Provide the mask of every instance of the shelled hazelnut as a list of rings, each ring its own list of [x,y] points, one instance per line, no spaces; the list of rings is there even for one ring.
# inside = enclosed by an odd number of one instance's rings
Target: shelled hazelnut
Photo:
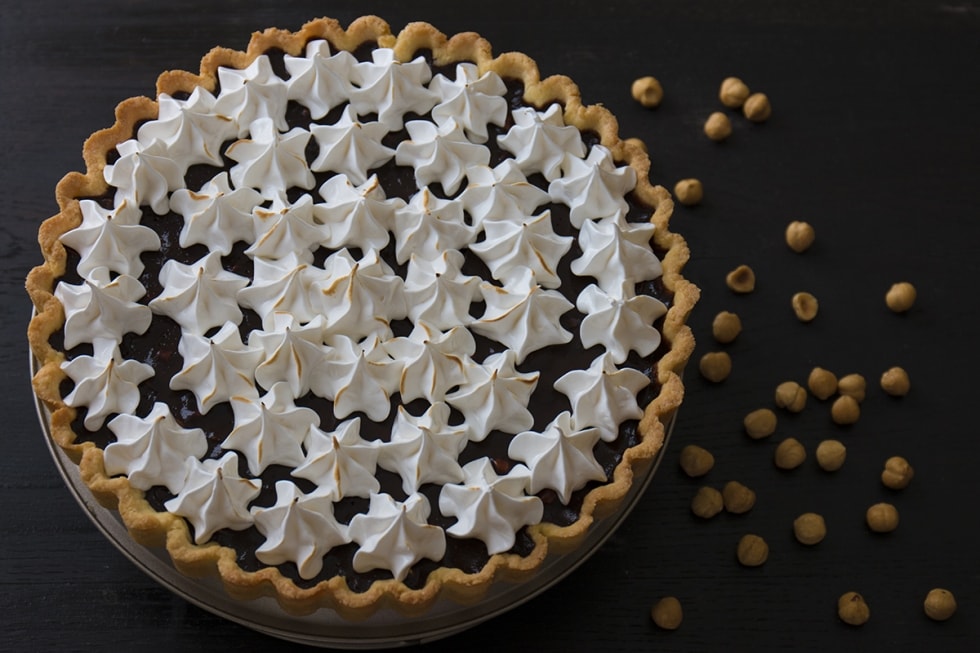
[[[898,456],[894,456],[886,459],[881,476],[882,483],[887,487],[894,490],[904,489],[908,486],[914,476],[914,469],[905,458]]]
[[[724,508],[724,501],[722,493],[716,489],[708,486],[704,486],[699,489],[693,498],[691,504],[691,511],[697,516],[706,519],[710,519],[720,513]]]
[[[893,367],[883,372],[880,382],[882,389],[888,394],[896,397],[905,396],[910,391],[910,380],[906,371],[900,367]]]
[[[755,288],[756,278],[754,272],[750,266],[742,264],[737,267],[726,275],[726,283],[731,290],[740,294],[744,294],[752,292]]]
[[[835,400],[831,406],[831,417],[834,423],[841,425],[850,425],[856,423],[860,417],[860,406],[854,396],[842,395]]]
[[[748,436],[753,439],[761,439],[770,436],[775,430],[777,423],[777,416],[771,409],[765,408],[761,408],[748,413],[743,420],[743,425]]]
[[[860,403],[865,399],[866,391],[866,383],[865,379],[861,374],[853,373],[841,377],[838,381],[838,386],[837,390],[841,395],[850,396]]]
[[[713,112],[707,119],[703,127],[704,132],[709,139],[718,142],[726,139],[732,134],[732,125],[730,120],[727,115],[721,112]]]
[[[816,457],[818,464],[823,470],[830,472],[839,470],[844,464],[846,457],[846,448],[844,444],[837,440],[829,439],[820,442],[816,449]]]
[[[838,378],[831,372],[821,367],[815,367],[810,373],[807,380],[807,386],[812,394],[820,400],[826,400],[838,391]]]
[[[812,294],[808,292],[798,292],[793,295],[791,299],[791,304],[796,317],[802,322],[810,322],[818,315],[819,303],[816,297]]]
[[[727,378],[731,372],[732,368],[732,362],[728,352],[710,352],[703,355],[699,362],[699,368],[701,373],[704,378],[714,383],[719,383]]]
[[[631,92],[633,99],[640,103],[644,108],[655,108],[661,103],[664,94],[663,89],[660,83],[655,77],[650,76],[647,76],[636,79],[631,86]]]
[[[760,566],[765,563],[768,558],[769,548],[765,540],[760,536],[753,534],[746,534],[740,540],[737,546],[737,557],[739,562],[744,566],[753,567]]]
[[[820,515],[816,513],[809,512],[800,515],[793,521],[794,534],[797,540],[804,545],[811,546],[820,542],[826,537],[826,526],[824,518]]]
[[[898,527],[899,521],[899,515],[897,509],[891,504],[882,502],[875,504],[868,508],[866,515],[866,522],[871,530],[878,533],[885,533],[893,531]]]
[[[651,613],[651,617],[655,624],[659,627],[666,630],[675,630],[681,625],[683,618],[683,610],[680,602],[676,597],[668,596],[660,599],[652,608]]]
[[[763,93],[754,93],[747,98],[742,108],[744,114],[747,119],[753,122],[763,122],[769,119],[771,115],[771,105],[767,96]]]
[[[957,608],[957,604],[953,593],[948,590],[940,588],[935,588],[929,591],[924,601],[924,610],[928,617],[936,621],[944,621],[953,616]]]
[[[851,591],[844,594],[838,599],[838,613],[839,617],[843,622],[854,626],[858,626],[862,625],[868,621],[870,617],[870,611],[869,607],[864,599],[859,593]]]
[[[815,231],[811,224],[804,221],[791,221],[787,227],[785,234],[787,245],[794,251],[798,253],[804,252],[812,245],[815,240]]]
[[[714,467],[714,456],[707,450],[697,445],[687,445],[680,451],[679,463],[684,472],[690,477],[694,478],[702,476],[708,473]]]
[[[721,84],[719,92],[719,99],[724,106],[735,109],[739,108],[743,105],[750,94],[749,88],[739,77],[726,77]]]
[[[915,287],[909,282],[900,282],[892,285],[887,292],[885,298],[886,304],[893,312],[900,313],[906,312],[912,308],[915,302],[917,295]]]
[[[742,326],[739,316],[734,313],[726,311],[721,311],[715,317],[712,324],[712,333],[716,341],[723,344],[727,344],[733,342],[741,332]]]
[[[687,206],[691,206],[699,204],[703,198],[703,186],[701,181],[695,178],[686,178],[678,181],[674,187],[674,195],[680,203]]]
[[[806,452],[804,446],[796,439],[791,437],[784,440],[777,445],[774,454],[774,462],[777,467],[784,470],[789,470],[797,468],[803,463],[806,458]]]
[[[725,510],[733,514],[744,514],[754,507],[756,499],[756,493],[748,487],[737,481],[729,481],[723,488],[721,493],[723,498],[724,506]]]
[[[775,402],[777,406],[796,413],[800,412],[805,408],[807,397],[806,390],[799,384],[793,381],[786,381],[778,385],[775,391]]]

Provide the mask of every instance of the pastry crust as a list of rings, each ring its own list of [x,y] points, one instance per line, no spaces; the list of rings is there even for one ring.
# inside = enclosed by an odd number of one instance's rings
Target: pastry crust
[[[436,65],[465,61],[476,63],[481,74],[492,70],[502,77],[520,79],[525,85],[524,101],[539,106],[557,101],[563,107],[565,124],[597,133],[616,161],[627,163],[637,172],[636,195],[654,209],[651,220],[656,226],[654,241],[662,256],[663,283],[674,296],[663,322],[662,335],[670,347],[655,367],[660,393],[646,408],[639,425],[640,443],[626,450],[610,481],[586,494],[578,520],[567,526],[543,523],[527,528],[535,545],[531,555],[497,554],[476,574],[444,566],[430,573],[424,586],[415,590],[396,580],[375,581],[367,591],[354,593],[340,576],[303,589],[273,567],[247,572],[236,563],[234,550],[214,543],[195,545],[184,518],[155,510],[125,477],[107,476],[102,450],[90,442],[77,442],[71,427],[76,411],[64,403],[58,387],[66,377],[60,366],[66,356],[49,345],[50,336],[64,325],[64,309],[52,293],[57,279],[65,273],[66,251],[58,238],[81,223],[79,198],[98,196],[109,190],[102,174],[109,154],[121,142],[131,137],[139,122],[157,117],[158,103],[146,97],[131,98],[118,105],[113,126],[95,133],[84,144],[85,173],[70,172],[57,184],[56,195],[60,211],[41,225],[38,239],[45,261],[29,273],[26,286],[37,312],[28,329],[30,347],[40,367],[33,381],[35,391],[51,413],[51,437],[79,466],[83,480],[102,505],[118,510],[134,539],[147,546],[166,546],[178,571],[193,576],[219,574],[230,595],[243,600],[272,595],[288,613],[305,614],[327,607],[350,619],[364,618],[385,605],[407,614],[421,613],[441,595],[462,602],[478,600],[494,581],[519,581],[533,574],[550,552],[572,549],[584,538],[595,518],[616,510],[635,478],[651,463],[663,445],[666,427],[683,398],[682,371],[694,348],[694,339],[685,320],[699,297],[699,290],[680,273],[690,254],[683,237],[668,230],[673,203],[667,190],[649,183],[649,159],[643,151],[619,138],[616,118],[600,105],[583,105],[578,87],[566,76],[542,78],[534,61],[522,53],[505,53],[494,57],[489,42],[473,33],[462,33],[449,38],[427,23],[411,23],[395,36],[383,19],[371,16],[356,19],[346,30],[335,20],[324,18],[309,22],[296,32],[271,29],[253,34],[245,52],[216,47],[202,59],[200,72],[169,71],[158,76],[157,94],[190,93],[196,85],[215,91],[218,67],[244,68],[272,47],[298,56],[309,40],[323,38],[334,48],[352,51],[367,43],[393,48],[398,61],[408,61],[420,50],[429,50]]]

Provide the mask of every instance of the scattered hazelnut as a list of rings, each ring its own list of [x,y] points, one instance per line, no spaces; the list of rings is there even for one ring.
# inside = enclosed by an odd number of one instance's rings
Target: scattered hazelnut
[[[679,181],[675,184],[674,193],[678,201],[682,204],[689,206],[699,204],[703,198],[703,186],[700,180],[693,178],[687,178]]]
[[[880,383],[882,388],[887,394],[897,397],[906,395],[910,389],[910,380],[906,371],[900,367],[892,367],[882,374]]]
[[[797,318],[803,322],[811,322],[817,315],[819,306],[818,301],[815,296],[807,292],[798,292],[792,296],[791,303],[794,312]]]
[[[646,144],[641,138],[631,137],[624,140],[625,143],[629,144],[646,153],[649,151]]]
[[[903,489],[908,486],[914,475],[914,469],[905,458],[898,456],[894,456],[886,459],[881,476],[882,483],[887,487],[894,490]]]
[[[730,120],[727,115],[721,112],[713,112],[709,116],[704,125],[704,133],[712,140],[717,142],[724,140],[730,136],[732,132],[732,126]]]
[[[714,457],[708,450],[696,445],[687,445],[680,451],[680,466],[687,475],[691,477],[699,477],[708,473],[714,465]]]
[[[915,287],[911,283],[905,282],[900,282],[892,285],[886,294],[885,298],[888,308],[897,313],[905,312],[911,309],[914,304],[917,295]]]
[[[796,439],[791,437],[784,440],[777,445],[774,454],[774,462],[777,467],[784,470],[789,470],[797,468],[803,463],[806,458],[806,452],[804,446]]]
[[[733,291],[740,294],[744,294],[752,292],[755,287],[755,274],[749,266],[742,264],[727,274],[726,278],[726,282],[729,288]]]
[[[737,558],[742,565],[750,567],[754,567],[762,565],[768,559],[769,547],[763,538],[754,534],[746,534],[740,540],[737,547]]]
[[[924,602],[924,610],[928,617],[937,621],[944,621],[952,617],[958,607],[953,593],[948,590],[940,588],[936,588],[929,591]]]
[[[699,366],[702,376],[713,383],[718,383],[726,379],[731,372],[732,366],[731,358],[727,352],[709,352],[701,357]]]
[[[870,611],[869,607],[862,596],[856,592],[851,591],[844,594],[838,599],[838,614],[841,620],[846,623],[853,626],[860,626],[867,622],[870,616]]]
[[[775,392],[775,402],[777,406],[796,413],[800,412],[804,409],[807,398],[806,390],[800,385],[793,381],[787,381],[778,385]]]
[[[846,457],[846,448],[844,444],[837,440],[830,439],[820,442],[816,449],[816,456],[818,464],[823,470],[830,472],[839,470],[844,464]]]
[[[824,519],[821,515],[814,513],[804,513],[795,519],[793,523],[794,533],[797,540],[804,545],[812,546],[822,541],[826,535],[826,525]]]
[[[869,507],[866,513],[866,520],[869,527],[872,531],[879,533],[891,532],[897,528],[899,521],[899,515],[897,509],[891,504],[882,502],[873,505]]]
[[[744,514],[753,508],[756,500],[756,493],[746,486],[736,481],[730,481],[722,488],[722,495],[725,509],[729,512],[735,514]]]
[[[646,76],[636,79],[633,83],[631,89],[632,97],[645,108],[656,108],[661,102],[664,94],[661,84],[655,77],[650,76]]]
[[[749,88],[742,80],[736,77],[727,77],[722,82],[719,93],[719,98],[723,105],[729,108],[738,108],[743,105],[750,94]]]
[[[721,512],[724,507],[723,495],[717,489],[706,486],[700,488],[692,499],[691,506],[692,512],[697,516],[705,519],[709,519]]]
[[[740,333],[742,329],[741,321],[737,314],[726,311],[722,311],[717,314],[714,319],[712,325],[712,330],[715,340],[723,344],[728,344],[735,340]]]
[[[680,626],[683,619],[683,614],[682,607],[678,599],[672,596],[668,596],[660,599],[652,608],[651,613],[651,617],[655,624],[659,627],[666,630],[675,630]]]
[[[775,430],[777,422],[776,414],[770,409],[766,408],[761,408],[751,412],[744,417],[743,424],[746,432],[749,437],[753,439],[761,439],[770,436]]]
[[[787,227],[785,234],[786,241],[789,247],[794,251],[798,253],[804,252],[811,246],[815,239],[815,232],[813,227],[808,223],[804,221],[792,221]]]
[[[831,406],[831,417],[835,424],[842,425],[848,425],[856,423],[860,416],[860,406],[855,398],[849,395],[843,395],[835,399]]]
[[[753,122],[765,122],[771,115],[771,105],[767,96],[763,93],[754,93],[747,98],[742,108],[746,118]]]
[[[808,378],[807,385],[811,393],[820,400],[825,400],[834,394],[838,391],[838,381],[836,376],[830,371],[820,367],[815,367],[810,373]]]
[[[866,391],[866,383],[865,379],[861,374],[853,373],[841,377],[838,381],[838,392],[842,395],[853,397],[856,401],[861,402],[864,400]]]

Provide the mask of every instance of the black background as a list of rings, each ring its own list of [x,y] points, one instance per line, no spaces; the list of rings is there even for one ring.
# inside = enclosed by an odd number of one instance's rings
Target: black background
[[[706,187],[703,205],[677,208],[671,226],[687,237],[694,255],[685,273],[704,290],[691,320],[700,354],[720,348],[710,336],[710,319],[722,308],[740,313],[746,329],[729,350],[735,370],[724,384],[710,385],[689,365],[687,397],[662,467],[644,498],[615,536],[569,579],[518,609],[424,650],[495,650],[514,644],[525,650],[974,650],[980,638],[980,565],[978,561],[977,306],[977,240],[980,232],[980,5],[974,0],[869,2],[499,1],[484,4],[423,2],[64,2],[33,0],[0,7],[0,166],[5,201],[0,202],[0,363],[3,454],[0,458],[0,650],[288,650],[293,647],[205,613],[157,586],[104,540],[71,498],[47,452],[32,404],[25,335],[31,305],[21,288],[28,269],[42,260],[34,240],[38,223],[56,211],[53,188],[63,173],[81,168],[81,144],[90,132],[111,124],[114,104],[128,96],[153,93],[156,74],[171,67],[196,70],[200,57],[214,44],[244,49],[251,31],[271,26],[294,29],[316,16],[329,15],[346,24],[362,13],[377,13],[398,29],[411,20],[428,20],[447,34],[475,30],[493,42],[495,51],[520,50],[535,58],[543,74],[567,73],[580,85],[586,103],[602,102],[619,117],[622,135],[642,137],[651,148],[652,180],[669,188],[681,177],[698,176]],[[772,403],[773,388],[782,380],[803,380],[814,365],[866,375],[870,386],[860,422],[846,429],[831,424],[828,404],[811,399],[802,415],[780,414],[780,428],[770,441],[751,442],[740,431],[744,413]],[[700,130],[706,116],[720,107],[716,89],[727,75],[737,75],[772,99],[773,118],[758,126],[733,113],[734,135],[724,144],[711,143]],[[734,478],[757,490],[759,500],[751,513],[700,521],[689,512],[689,499],[702,483],[718,487]],[[705,479],[689,479],[678,469],[677,454],[685,443],[699,443],[715,453],[716,466]],[[961,607],[952,620],[934,624],[922,614],[922,597],[935,585],[953,590]],[[796,543],[790,527],[795,515],[818,511],[828,520],[828,539],[811,549]],[[848,589],[863,592],[871,607],[871,621],[859,629],[837,620],[836,598]],[[877,478],[885,458],[903,454],[916,468],[916,478],[902,493],[886,490]],[[762,568],[743,568],[735,561],[735,542],[746,532],[759,533],[770,543],[770,559]],[[882,500],[894,502],[902,515],[898,531],[877,537],[864,526],[865,507]],[[658,630],[648,616],[653,601],[667,594],[681,598],[685,623],[675,633]],[[800,469],[782,473],[772,465],[772,447],[788,435],[800,438],[811,455]],[[659,110],[643,110],[628,95],[631,80],[650,73],[660,78],[667,96]],[[835,436],[848,445],[847,463],[836,475],[820,472],[812,454],[818,441]],[[885,290],[898,279],[916,283],[920,300],[908,315],[893,315],[882,302]],[[803,256],[785,247],[782,230],[795,218],[815,225],[818,242]],[[881,372],[895,364],[909,370],[913,391],[898,401],[876,386]],[[744,262],[759,276],[756,293],[738,297],[725,288],[724,273]],[[814,323],[800,324],[788,301],[800,289],[818,296],[821,311]]]

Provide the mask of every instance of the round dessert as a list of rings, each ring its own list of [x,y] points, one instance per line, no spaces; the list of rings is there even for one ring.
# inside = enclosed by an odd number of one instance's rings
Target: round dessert
[[[114,125],[85,143],[86,172],[68,174],[56,189],[60,212],[39,229],[45,260],[27,279],[37,313],[28,334],[39,368],[33,386],[51,412],[51,437],[79,463],[82,477],[100,502],[117,509],[137,542],[166,546],[178,569],[191,575],[218,572],[232,596],[244,598],[273,594],[288,611],[303,613],[327,606],[355,618],[388,603],[404,611],[422,610],[440,595],[473,599],[496,579],[531,575],[550,551],[576,545],[600,510],[614,510],[640,468],[660,451],[666,422],[682,400],[680,373],[694,345],[685,321],[698,293],[679,273],[688,255],[683,239],[667,230],[672,204],[666,191],[649,183],[647,156],[619,139],[613,115],[599,106],[582,106],[577,87],[564,76],[541,80],[533,61],[515,52],[493,58],[488,42],[469,32],[448,39],[427,23],[410,24],[396,37],[381,19],[366,16],[345,30],[329,18],[313,21],[296,32],[270,30],[254,35],[245,53],[217,48],[204,58],[199,75],[180,71],[161,74],[156,101],[138,97],[119,104]]]

